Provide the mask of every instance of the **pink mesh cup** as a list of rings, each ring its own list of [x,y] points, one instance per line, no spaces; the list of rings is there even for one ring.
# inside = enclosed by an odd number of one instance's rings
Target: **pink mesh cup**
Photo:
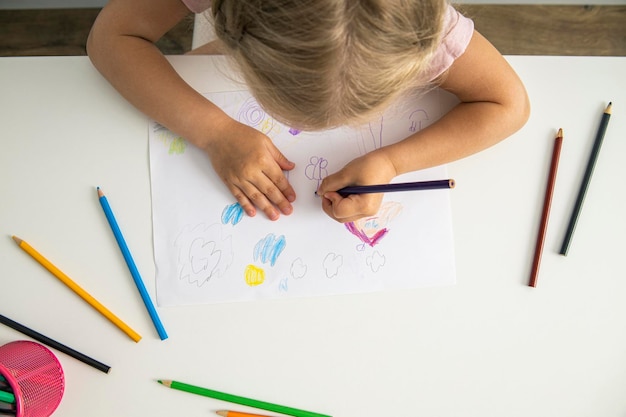
[[[6,380],[12,388],[16,404],[16,417],[48,417],[55,411],[61,400],[64,390],[64,374],[60,363],[53,353],[41,344],[29,341],[14,341],[0,347],[0,373]]]

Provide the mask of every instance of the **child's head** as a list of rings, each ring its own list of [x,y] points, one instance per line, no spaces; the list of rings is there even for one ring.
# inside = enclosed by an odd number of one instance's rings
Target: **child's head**
[[[259,102],[267,111],[282,122],[299,128],[315,130],[361,121],[372,113],[381,109],[408,88],[424,82],[422,75],[438,43],[446,6],[444,0],[213,0],[216,35],[221,39],[240,70],[244,79]]]

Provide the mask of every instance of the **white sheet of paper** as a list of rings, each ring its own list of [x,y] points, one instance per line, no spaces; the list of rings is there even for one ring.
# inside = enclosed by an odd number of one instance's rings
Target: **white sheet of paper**
[[[204,94],[232,117],[267,134],[287,157],[296,163],[296,168],[286,174],[297,194],[293,213],[274,222],[267,220],[262,212],[251,218],[246,216],[213,170],[207,155],[153,121],[150,125],[150,161],[153,213],[153,231],[156,268],[157,302],[161,306],[257,300],[261,299],[355,293],[455,284],[455,261],[449,190],[386,193],[378,215],[347,225],[335,222],[322,211],[320,198],[314,193],[323,177],[340,169],[352,159],[384,145],[398,141],[434,122],[453,106],[457,99],[438,88],[421,97],[391,107],[382,116],[359,128],[340,128],[317,133],[301,132],[279,123],[265,113],[247,91],[212,93]],[[443,166],[399,176],[394,182],[447,179],[447,168]]]

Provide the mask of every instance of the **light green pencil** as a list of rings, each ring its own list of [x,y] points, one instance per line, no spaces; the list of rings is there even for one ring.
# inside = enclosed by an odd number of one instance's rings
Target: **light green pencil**
[[[11,404],[15,402],[15,399],[14,394],[0,390],[0,401],[7,403],[11,403]]]
[[[265,402],[225,393],[183,383],[169,380],[158,380],[158,382],[167,387],[220,400],[237,404],[243,405],[296,417],[331,417],[331,416],[280,405]]]

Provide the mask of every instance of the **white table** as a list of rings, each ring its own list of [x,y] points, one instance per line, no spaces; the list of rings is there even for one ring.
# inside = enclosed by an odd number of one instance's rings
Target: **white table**
[[[623,416],[626,411],[626,262],[626,196],[622,182],[626,169],[626,58],[546,57],[508,57],[528,88],[533,107],[531,119],[521,131],[492,149],[448,166],[457,183],[452,197],[458,279],[456,286],[370,294],[158,309],[171,338],[159,341],[96,199],[95,185],[114,197],[116,215],[151,295],[155,295],[146,118],[117,95],[84,57],[0,58],[0,95],[2,126],[0,157],[0,251],[0,312],[113,367],[108,376],[58,352],[66,374],[66,391],[55,417],[153,416],[210,416],[215,409],[236,408],[222,402],[167,389],[154,382],[158,379],[173,379],[214,389],[340,417],[419,416]],[[27,241],[145,337],[136,345],[18,248],[9,237],[14,234]],[[569,255],[565,258],[557,254],[601,114],[609,99],[614,103],[613,114]],[[562,126],[565,137],[538,287],[527,287],[554,134]],[[199,73],[213,89],[230,88],[215,72],[211,59],[204,57],[177,57],[198,60]],[[0,345],[25,336],[0,325]]]

